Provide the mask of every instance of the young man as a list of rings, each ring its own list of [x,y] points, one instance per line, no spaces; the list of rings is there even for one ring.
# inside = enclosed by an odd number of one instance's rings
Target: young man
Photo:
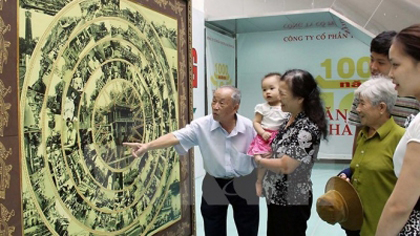
[[[184,154],[194,146],[199,146],[203,158],[206,175],[203,181],[201,211],[204,221],[205,235],[210,236],[227,236],[226,220],[228,205],[232,205],[234,218],[238,233],[242,236],[254,236],[258,235],[259,212],[258,199],[255,189],[256,176],[255,165],[251,156],[246,155],[248,147],[256,134],[251,121],[237,113],[239,108],[241,95],[239,90],[231,86],[222,86],[214,92],[212,104],[212,114],[195,120],[182,129],[162,136],[148,143],[143,144],[137,143],[123,143],[132,148],[134,157],[141,156],[149,150],[164,148],[174,146],[178,153]]]
[[[376,36],[371,42],[370,48],[371,56],[370,69],[372,77],[376,77],[382,75],[387,77],[389,72],[391,68],[391,64],[388,57],[388,52],[396,33],[395,31],[384,31]],[[416,115],[420,110],[420,105],[418,101],[413,97],[398,97],[395,105],[391,113],[394,118],[395,122],[402,127],[405,127],[405,123],[407,118],[411,115]],[[350,113],[349,118],[349,123],[356,126],[353,145],[353,156],[357,145],[356,140],[359,133],[362,127],[360,121],[358,113],[356,110],[358,104],[358,100],[355,96],[353,103]]]

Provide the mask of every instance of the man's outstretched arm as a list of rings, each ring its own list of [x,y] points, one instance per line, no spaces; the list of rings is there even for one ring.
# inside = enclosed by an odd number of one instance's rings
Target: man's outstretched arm
[[[132,155],[135,157],[140,157],[144,155],[147,151],[151,150],[164,148],[171,147],[180,143],[178,139],[171,133],[162,136],[150,142],[146,143],[132,143],[126,142],[122,144],[131,148],[132,148]]]

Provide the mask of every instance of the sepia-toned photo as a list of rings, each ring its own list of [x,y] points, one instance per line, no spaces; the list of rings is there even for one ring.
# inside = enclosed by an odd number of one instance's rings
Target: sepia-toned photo
[[[172,149],[151,151],[140,158],[133,157],[130,149],[124,146],[123,142],[146,142],[179,128],[181,119],[184,123],[188,117],[180,118],[180,112],[178,75],[180,50],[179,43],[179,20],[129,0],[100,0],[54,1],[20,0],[19,64],[21,100],[23,156],[22,167],[23,213],[26,217],[23,223],[23,233],[27,235],[150,235],[160,232],[182,220],[186,202],[181,198],[182,186],[182,171],[179,155]]]

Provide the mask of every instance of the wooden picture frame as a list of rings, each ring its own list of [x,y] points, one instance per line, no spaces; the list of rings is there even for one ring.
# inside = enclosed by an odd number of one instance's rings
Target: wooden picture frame
[[[10,1],[0,0],[0,107],[0,199],[2,234],[7,235],[195,235],[194,186],[194,166],[192,152],[180,158],[173,148],[151,151],[139,158],[133,157],[129,148],[122,145],[123,142],[146,142],[185,126],[192,118],[191,0],[21,0],[16,4]]]

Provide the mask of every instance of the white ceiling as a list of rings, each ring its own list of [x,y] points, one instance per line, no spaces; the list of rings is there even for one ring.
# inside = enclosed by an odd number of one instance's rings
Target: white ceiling
[[[235,33],[266,30],[281,30],[285,22],[310,21],[314,22],[319,19],[333,18],[338,17],[346,21],[348,24],[369,36],[375,35],[385,30],[394,30],[398,31],[414,23],[420,23],[420,0],[208,0],[204,2],[204,12],[206,20],[231,32]]]

